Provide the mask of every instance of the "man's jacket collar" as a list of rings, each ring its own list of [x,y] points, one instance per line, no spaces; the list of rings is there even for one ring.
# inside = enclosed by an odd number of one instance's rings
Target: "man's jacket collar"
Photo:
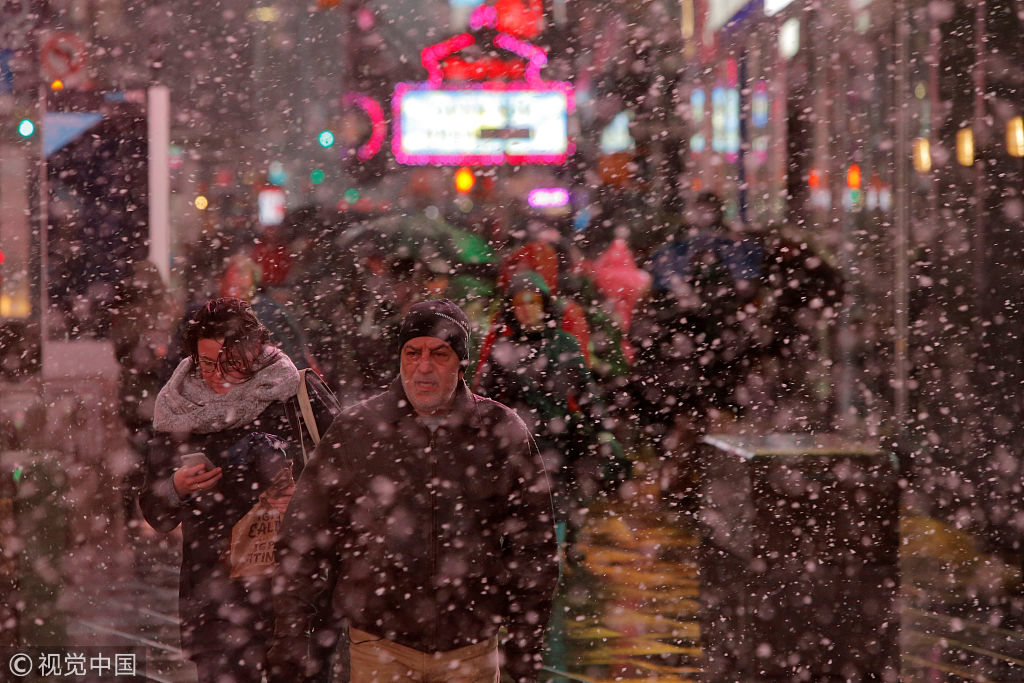
[[[452,430],[465,424],[474,425],[478,424],[476,404],[477,399],[471,392],[464,379],[460,379],[456,387],[450,409],[443,417],[442,427]],[[386,393],[387,398],[385,410],[388,421],[396,424],[406,419],[415,419],[419,416],[406,396],[400,376],[392,382]]]

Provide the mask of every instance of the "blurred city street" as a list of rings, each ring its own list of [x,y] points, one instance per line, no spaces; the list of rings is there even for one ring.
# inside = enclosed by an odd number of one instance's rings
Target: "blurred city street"
[[[17,569],[24,609],[18,611],[21,642],[42,645],[129,645],[146,649],[146,680],[185,683],[196,681],[195,666],[183,659],[178,640],[177,593],[181,533],[158,534],[144,524],[127,530],[122,507],[111,486],[110,455],[126,447],[118,422],[107,420],[113,384],[99,372],[76,379],[75,396],[61,392],[68,384],[55,381],[47,390],[58,398],[47,419],[49,444],[66,444],[64,450],[26,448],[2,453],[4,466],[19,468],[16,518],[25,543]],[[681,511],[677,500],[660,489],[665,481],[654,462],[638,468],[617,502],[596,507],[567,557],[549,633],[544,667],[549,680],[695,682],[703,679],[700,534],[691,514]],[[938,681],[1014,681],[1024,679],[1024,639],[1002,605],[1006,591],[1020,594],[1021,570],[979,550],[972,538],[932,519],[905,513],[901,520],[901,589],[899,599],[900,681],[927,683]],[[39,384],[5,385],[0,410],[24,428],[25,420],[39,419],[19,407],[35,405]]]
[[[332,606],[413,645],[443,651],[478,645],[478,629],[510,629],[524,669],[539,645],[547,592],[532,589],[555,580],[554,534],[560,534],[560,570],[541,674],[550,681],[1024,683],[1024,0],[251,0],[4,0],[0,5],[0,647],[135,647],[146,653],[145,680],[194,683],[203,671],[232,673],[268,656],[271,572],[287,575],[280,602],[309,606],[325,570],[380,582],[358,605]],[[372,496],[302,476],[315,444],[345,409],[387,436],[327,443],[314,466],[365,449],[367,469],[349,472]],[[455,433],[457,407],[490,405],[527,459],[487,430]],[[330,517],[325,543],[283,550],[274,526]],[[402,336],[413,310],[429,319],[440,347]],[[388,385],[394,422],[358,413]],[[489,455],[493,488],[478,483],[480,451]],[[291,501],[291,483],[328,493]],[[540,471],[553,494],[550,526]],[[527,561],[537,577],[515,574]]]

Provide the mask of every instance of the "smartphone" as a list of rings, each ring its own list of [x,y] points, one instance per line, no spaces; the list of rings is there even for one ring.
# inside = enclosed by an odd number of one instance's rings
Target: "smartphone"
[[[190,467],[199,464],[204,464],[206,467],[206,472],[215,469],[215,466],[211,460],[202,452],[195,452],[193,453],[188,453],[181,456],[182,467]]]

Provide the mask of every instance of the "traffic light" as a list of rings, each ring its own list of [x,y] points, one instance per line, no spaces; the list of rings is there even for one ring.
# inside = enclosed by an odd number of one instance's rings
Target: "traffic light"
[[[460,194],[466,195],[472,190],[476,183],[476,179],[472,170],[467,167],[460,167],[456,172],[454,178],[455,189]]]
[[[858,163],[852,163],[848,168],[846,176],[846,182],[849,189],[848,204],[848,208],[856,208],[860,206],[862,195],[861,189],[862,179],[861,169]]]
[[[854,163],[849,166],[846,179],[848,187],[852,190],[858,190],[861,186],[861,170],[859,164]]]
[[[33,136],[36,130],[36,123],[29,118],[24,118],[19,121],[17,128],[17,131],[20,137],[27,139]]]
[[[335,141],[334,133],[330,130],[322,130],[318,136],[318,142],[321,147],[325,148],[329,148],[333,146]]]

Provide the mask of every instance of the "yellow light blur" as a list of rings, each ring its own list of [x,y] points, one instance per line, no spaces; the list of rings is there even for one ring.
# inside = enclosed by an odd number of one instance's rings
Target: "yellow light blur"
[[[913,144],[913,163],[915,170],[922,174],[930,172],[932,165],[929,140],[925,138],[916,138]]]
[[[695,33],[695,15],[694,0],[681,0],[681,30],[683,39],[690,39],[694,37]]]
[[[1016,157],[1024,157],[1024,117],[1018,116],[1011,119],[1007,124],[1007,147],[1010,155]]]
[[[207,209],[209,205],[208,199],[204,195],[199,195],[194,199],[194,204],[197,209],[201,211]]]
[[[860,189],[862,180],[861,171],[859,164],[854,163],[849,166],[846,178],[847,184],[850,189]]]
[[[31,312],[31,305],[28,296],[23,293],[16,293],[13,295],[6,294],[0,295],[0,316],[7,318],[24,318],[29,316]]]
[[[476,179],[472,170],[467,167],[461,167],[456,171],[455,178],[455,187],[457,192],[461,194],[469,193],[475,185]]]
[[[956,149],[956,154],[957,160],[960,165],[969,167],[974,165],[974,138],[972,128],[966,127],[959,130],[957,134]]]
[[[252,9],[249,14],[250,20],[269,23],[272,22],[276,22],[280,17],[280,11],[275,7],[264,6]]]
[[[51,90],[55,91],[64,89],[64,83],[60,79],[56,79],[51,82],[50,86]]]
[[[924,83],[918,83],[915,87],[914,91],[916,98],[923,100],[927,96],[927,92],[926,87]]]

